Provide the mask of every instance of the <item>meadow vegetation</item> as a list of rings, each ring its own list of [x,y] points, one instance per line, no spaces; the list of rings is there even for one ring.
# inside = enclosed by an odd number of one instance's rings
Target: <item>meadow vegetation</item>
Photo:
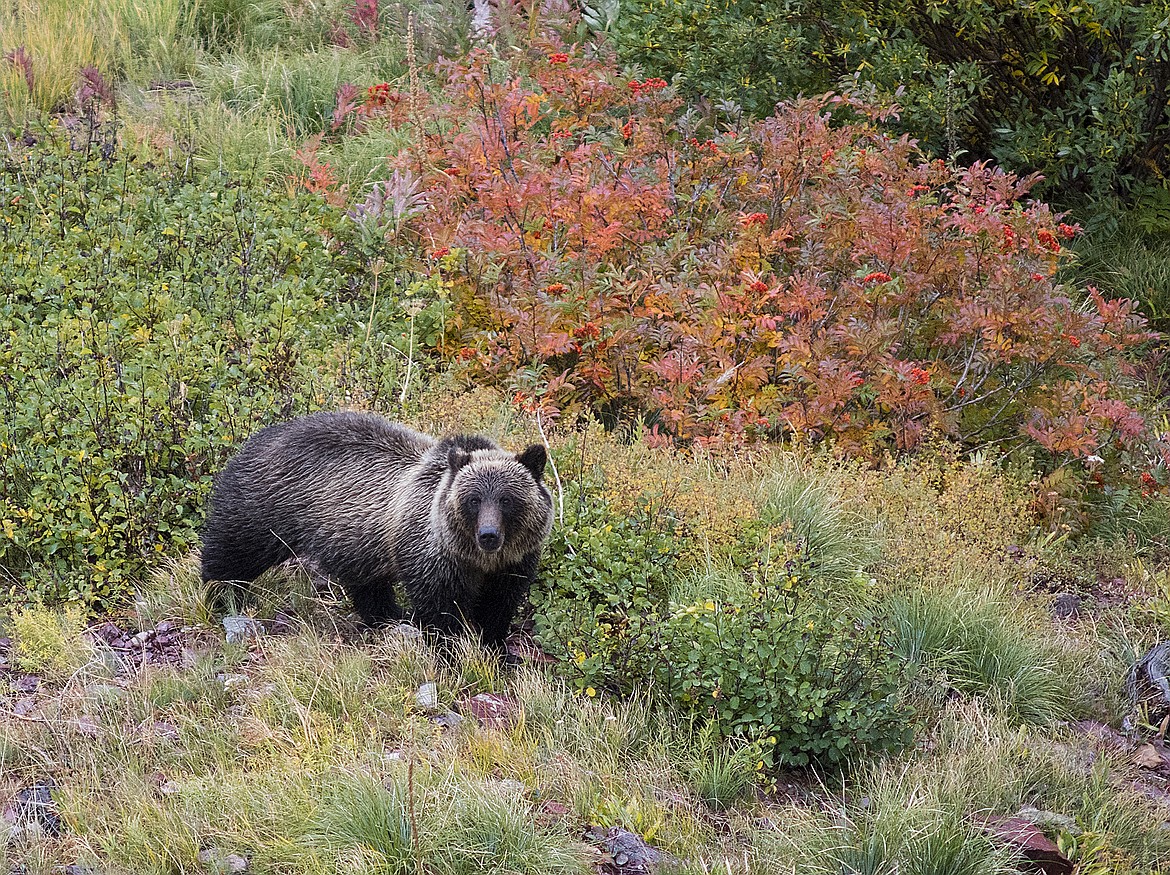
[[[501,3],[478,32],[466,4],[440,0],[13,1],[0,12],[0,712],[0,872],[184,872],[337,873],[617,872],[599,835],[620,827],[669,855],[663,870],[691,873],[1017,873],[1028,863],[988,825],[1007,816],[1031,821],[1082,874],[1170,872],[1160,717],[1127,697],[1126,672],[1170,624],[1170,432],[1164,340],[1167,257],[1157,173],[1166,123],[1152,108],[1164,64],[1159,25],[1131,9],[940,7],[930,22],[876,2],[849,10],[777,3]],[[507,667],[469,641],[440,650],[405,629],[361,631],[329,583],[296,566],[268,573],[253,613],[265,632],[232,641],[202,603],[197,533],[213,474],[257,427],[302,413],[342,407],[376,410],[430,432],[483,431],[509,446],[548,442],[556,523],[512,648],[525,664]],[[1082,55],[1095,50],[1128,62],[1103,83]],[[1020,76],[994,69],[973,49],[997,44]],[[1012,42],[1042,18],[1034,46]],[[1056,95],[1075,126],[1052,118]]]

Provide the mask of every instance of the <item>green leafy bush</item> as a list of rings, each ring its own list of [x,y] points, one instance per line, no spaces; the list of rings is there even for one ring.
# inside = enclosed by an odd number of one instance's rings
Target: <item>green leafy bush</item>
[[[400,295],[375,292],[376,275],[390,255],[380,236],[362,244],[363,215],[351,220],[316,197],[269,190],[260,180],[218,175],[198,177],[187,164],[157,164],[123,153],[98,131],[76,143],[51,130],[34,147],[6,150],[0,169],[0,479],[0,582],[12,597],[34,592],[48,600],[109,601],[143,571],[145,557],[180,553],[194,546],[196,527],[212,476],[234,446],[264,423],[308,410],[352,402],[376,408],[398,401],[402,351],[413,347]]]
[[[639,0],[624,4],[614,34],[624,59],[642,65],[649,74],[677,79],[689,92],[736,100],[754,115],[768,115],[776,101],[825,90],[843,78],[870,84],[903,107],[901,128],[922,139],[937,155],[965,152],[1019,171],[1042,171],[1049,187],[1067,197],[1129,195],[1139,197],[1157,186],[1170,168],[1170,118],[1166,98],[1170,65],[1164,4],[1054,4],[1036,1],[1007,4],[984,0],[962,3],[909,4],[879,0],[844,5],[812,0],[726,0],[715,4],[700,0]]]
[[[604,689],[623,693],[649,687],[662,705],[715,727],[718,737],[759,745],[760,761],[768,766],[838,765],[857,750],[890,748],[906,739],[905,716],[898,698],[899,672],[881,622],[866,611],[856,585],[843,585],[838,577],[815,578],[799,560],[804,539],[788,530],[792,541],[775,546],[773,559],[755,566],[754,580],[740,575],[738,587],[719,579],[720,597],[695,598],[703,583],[690,582],[682,602],[674,582],[677,544],[666,516],[647,507],[629,517],[614,516],[597,493],[585,489],[567,511],[564,525],[554,532],[544,567],[546,585],[533,594],[537,638],[545,649],[562,660],[561,667],[576,687],[592,697]],[[754,528],[744,533],[753,544]],[[775,558],[785,550],[792,559]]]
[[[861,611],[844,609],[839,600],[814,588],[793,564],[786,580],[761,582],[742,603],[714,601],[675,606],[663,626],[664,658],[654,663],[654,679],[660,691],[678,710],[711,717],[726,736],[768,742],[764,760],[775,766],[819,764],[833,767],[860,750],[881,750],[908,740],[898,694],[899,669],[886,642],[883,624]]]
[[[671,78],[688,91],[735,102],[757,118],[770,115],[777,101],[803,93],[810,94],[827,91],[833,83],[832,68],[827,62],[825,34],[818,21],[798,13],[805,4],[795,0],[724,0],[716,5],[704,0],[637,0],[623,4],[613,32],[625,59],[641,65],[652,74]]]
[[[665,617],[678,552],[668,517],[646,504],[630,515],[614,514],[597,490],[573,484],[567,497],[564,524],[556,526],[547,546],[542,567],[543,584],[531,594],[537,636],[544,647],[571,661],[578,688],[594,694],[602,688],[628,693],[647,681],[647,656],[653,646],[656,624]]]

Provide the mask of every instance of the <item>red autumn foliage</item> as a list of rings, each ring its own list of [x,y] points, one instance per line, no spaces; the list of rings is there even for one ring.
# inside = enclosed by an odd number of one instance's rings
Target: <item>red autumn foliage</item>
[[[832,440],[843,450],[867,456],[915,446],[927,428],[940,428],[972,444],[1031,442],[1062,458],[1110,457],[1145,468],[1168,459],[1123,394],[1132,372],[1124,353],[1150,336],[1132,306],[1091,293],[1084,299],[1050,280],[1065,254],[1058,240],[1076,232],[1026,195],[1032,183],[981,163],[961,170],[923,158],[911,141],[883,134],[876,125],[887,114],[848,94],[793,101],[765,120],[696,137],[695,123],[662,80],[628,81],[607,63],[553,53],[522,75],[481,53],[447,68],[442,100],[429,108],[425,143],[401,160],[429,186],[418,238],[460,248],[462,257],[443,274],[454,286],[448,346],[476,377],[510,385],[524,404],[555,413],[585,405],[611,421],[648,420],[654,441],[733,443],[780,435]]]

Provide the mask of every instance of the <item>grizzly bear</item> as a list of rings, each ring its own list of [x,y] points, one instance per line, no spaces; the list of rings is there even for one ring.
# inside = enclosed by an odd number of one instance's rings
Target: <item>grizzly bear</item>
[[[204,583],[221,583],[208,591],[212,608],[223,609],[229,593],[247,594],[248,584],[269,568],[294,557],[309,561],[344,588],[362,620],[371,627],[402,619],[395,591],[400,585],[410,602],[410,617],[422,627],[449,634],[470,627],[490,647],[501,648],[514,615],[534,579],[540,550],[552,527],[552,497],[542,482],[546,451],[539,443],[514,456],[483,436],[459,435],[438,441],[373,413],[336,412],[313,414],[262,429],[231,459],[216,481],[203,534],[201,569]]]

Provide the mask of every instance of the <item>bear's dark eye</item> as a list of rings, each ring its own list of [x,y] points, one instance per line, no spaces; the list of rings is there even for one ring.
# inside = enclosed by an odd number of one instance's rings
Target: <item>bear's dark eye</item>
[[[474,512],[478,511],[481,505],[481,501],[478,497],[469,499],[468,504],[469,509]]]
[[[506,495],[500,498],[500,505],[502,509],[510,509],[513,503],[512,498]]]

